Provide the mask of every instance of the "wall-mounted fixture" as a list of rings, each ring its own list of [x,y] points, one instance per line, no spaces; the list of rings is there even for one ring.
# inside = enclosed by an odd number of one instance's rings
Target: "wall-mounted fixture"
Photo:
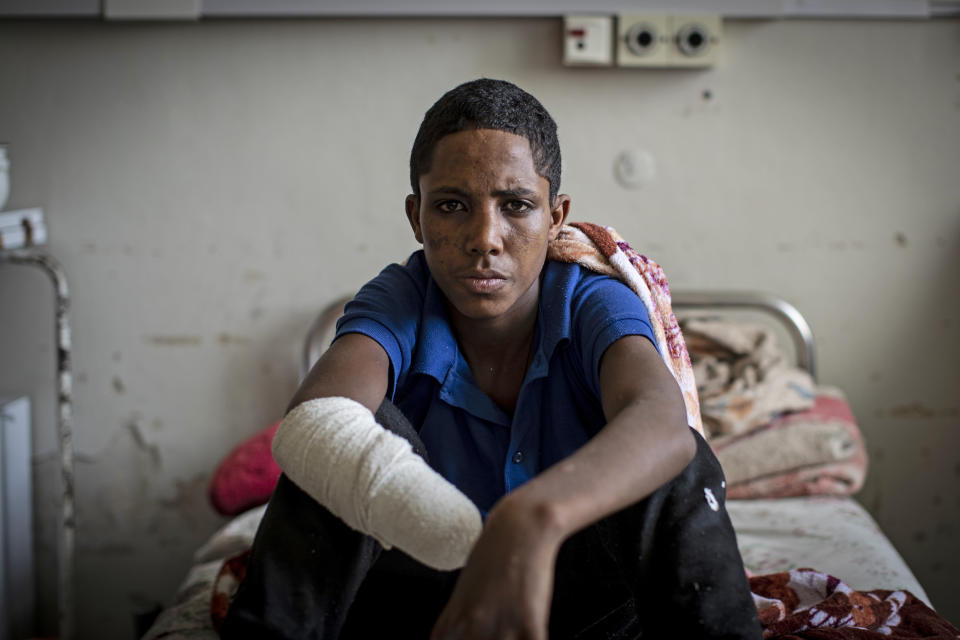
[[[722,35],[722,19],[716,15],[646,15],[622,14],[618,16],[617,35],[617,65],[628,67],[708,67],[716,64]]]
[[[564,17],[564,45],[563,64],[570,66],[588,65],[593,66],[609,66],[613,64],[613,49],[612,45],[613,21],[613,16],[578,16]]]

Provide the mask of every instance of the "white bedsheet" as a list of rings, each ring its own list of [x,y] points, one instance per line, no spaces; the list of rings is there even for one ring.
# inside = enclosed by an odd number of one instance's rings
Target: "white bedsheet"
[[[738,544],[746,567],[755,574],[766,574],[806,567],[830,574],[857,590],[884,589],[905,589],[932,607],[927,595],[905,562],[871,516],[852,497],[810,496],[809,497],[727,501],[727,508],[737,533]]]

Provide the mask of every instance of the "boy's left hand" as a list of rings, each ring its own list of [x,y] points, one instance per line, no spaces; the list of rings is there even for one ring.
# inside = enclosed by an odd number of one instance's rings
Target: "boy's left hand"
[[[560,540],[553,540],[549,526],[544,527],[530,511],[508,499],[504,499],[493,509],[447,604],[434,627],[430,640],[471,640],[475,639],[546,640],[556,558]]]

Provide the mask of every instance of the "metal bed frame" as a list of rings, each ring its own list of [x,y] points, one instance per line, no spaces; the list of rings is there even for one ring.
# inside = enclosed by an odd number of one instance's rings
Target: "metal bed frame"
[[[20,249],[0,250],[0,264],[5,263],[39,267],[49,276],[54,286],[55,299],[57,362],[57,410],[61,484],[61,509],[58,524],[58,547],[59,639],[71,640],[75,637],[74,584],[75,509],[74,474],[74,456],[72,438],[73,409],[72,398],[71,333],[69,322],[70,297],[65,271],[58,261],[43,251],[30,248]]]

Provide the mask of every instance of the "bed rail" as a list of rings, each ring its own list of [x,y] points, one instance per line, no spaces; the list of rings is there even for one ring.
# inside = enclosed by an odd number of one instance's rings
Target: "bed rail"
[[[816,380],[816,371],[813,333],[807,321],[792,304],[776,296],[757,292],[737,291],[681,291],[672,292],[672,305],[675,312],[691,309],[723,309],[752,310],[764,312],[776,318],[787,330],[796,349],[798,365],[808,371],[813,379]]]

